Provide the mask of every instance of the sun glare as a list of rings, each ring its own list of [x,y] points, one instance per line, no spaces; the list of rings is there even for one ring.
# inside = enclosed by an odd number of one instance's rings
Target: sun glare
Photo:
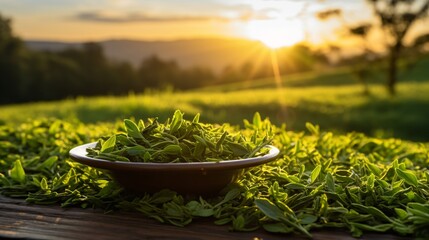
[[[250,39],[259,40],[267,46],[274,49],[286,46],[290,46],[299,42],[304,39],[304,33],[300,22],[291,20],[285,20],[273,19],[271,20],[252,20],[247,23],[246,30],[246,34]]]

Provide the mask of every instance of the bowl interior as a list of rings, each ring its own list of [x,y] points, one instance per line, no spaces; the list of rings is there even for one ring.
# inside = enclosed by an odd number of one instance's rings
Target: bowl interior
[[[70,157],[76,161],[94,167],[109,170],[115,179],[127,190],[138,193],[147,192],[155,192],[167,188],[182,193],[188,194],[211,195],[217,193],[229,184],[235,182],[243,174],[246,169],[272,161],[278,156],[279,151],[275,146],[268,145],[269,151],[266,155],[251,158],[235,160],[228,160],[217,162],[168,163],[117,162],[94,158],[86,156],[86,148],[95,148],[96,142],[75,147],[70,152]]]

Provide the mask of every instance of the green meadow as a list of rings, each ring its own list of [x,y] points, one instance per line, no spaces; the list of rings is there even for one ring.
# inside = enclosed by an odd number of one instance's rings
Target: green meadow
[[[0,122],[7,124],[19,123],[36,118],[57,118],[69,120],[78,120],[84,123],[115,122],[127,118],[138,118],[157,117],[162,121],[179,108],[189,116],[200,113],[204,122],[242,124],[242,119],[250,119],[256,111],[264,117],[269,117],[274,124],[286,124],[288,130],[297,131],[304,130],[306,121],[318,125],[324,130],[344,133],[352,131],[361,132],[371,136],[386,138],[392,137],[415,141],[429,141],[429,127],[427,123],[429,116],[429,58],[425,58],[412,68],[401,73],[397,96],[393,97],[389,96],[381,83],[383,79],[382,73],[374,74],[369,84],[370,96],[363,95],[363,86],[357,82],[351,71],[346,68],[283,76],[281,81],[277,82],[273,79],[265,79],[215,86],[184,92],[170,90],[160,91],[149,91],[137,94],[131,93],[127,96],[82,97],[60,101],[0,106]]]

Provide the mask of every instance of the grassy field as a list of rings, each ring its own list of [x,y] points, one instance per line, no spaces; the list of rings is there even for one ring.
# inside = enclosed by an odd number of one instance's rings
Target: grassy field
[[[349,70],[343,69],[296,75],[284,76],[281,83],[277,83],[272,79],[225,85],[202,89],[189,92],[149,92],[142,94],[132,94],[122,97],[105,96],[101,97],[72,99],[54,102],[47,102],[4,106],[0,107],[0,122],[7,123],[19,123],[31,118],[49,117],[65,119],[77,119],[85,123],[110,122],[132,117],[136,118],[159,117],[162,121],[176,109],[184,111],[189,117],[199,112],[203,116],[202,120],[207,122],[241,124],[243,118],[250,119],[257,110],[262,116],[267,117],[275,124],[286,124],[289,130],[298,131],[305,129],[305,123],[310,122],[320,125],[321,129],[342,133],[352,131],[356,131],[379,137],[394,137],[417,141],[429,141],[429,127],[426,122],[429,117],[429,57],[418,63],[414,68],[401,75],[403,79],[398,85],[398,94],[395,98],[388,96],[383,86],[377,83],[382,76],[375,77],[370,86],[371,96],[362,95],[362,86],[358,84]]]

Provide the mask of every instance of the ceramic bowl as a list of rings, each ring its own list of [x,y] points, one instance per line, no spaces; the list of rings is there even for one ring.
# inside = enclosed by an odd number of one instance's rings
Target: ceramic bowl
[[[88,157],[86,149],[95,147],[96,142],[78,146],[72,149],[69,153],[71,158],[78,162],[97,168],[109,170],[112,175],[126,190],[138,193],[151,192],[155,192],[164,189],[170,189],[183,194],[214,195],[218,193],[229,184],[237,181],[243,174],[246,169],[275,160],[279,153],[279,149],[270,145],[265,146],[270,149],[266,155],[244,159],[234,160],[228,160],[216,162],[167,163],[118,162]]]

